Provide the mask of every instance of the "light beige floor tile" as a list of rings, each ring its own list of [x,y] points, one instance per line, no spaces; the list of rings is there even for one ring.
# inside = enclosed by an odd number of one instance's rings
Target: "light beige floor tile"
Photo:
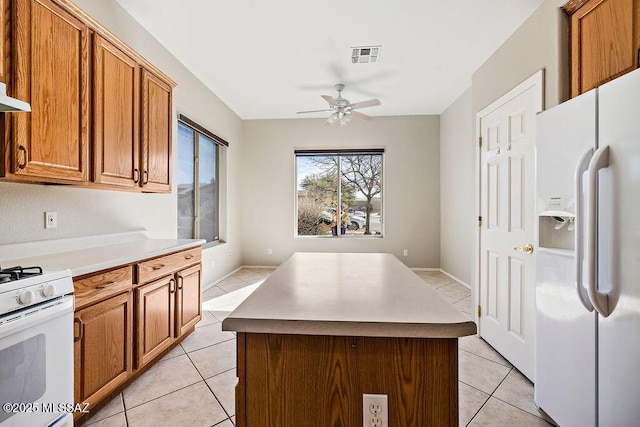
[[[433,287],[438,287],[444,285],[454,282],[454,280],[447,276],[441,273],[436,273],[438,274],[428,275],[422,276],[422,279],[429,284],[435,286]]]
[[[83,427],[127,427],[127,420],[124,412],[120,412],[120,413],[113,415],[109,417],[96,422],[92,420],[89,421],[89,424],[83,424]]]
[[[209,387],[222,405],[229,416],[235,415],[235,388],[238,381],[235,368],[228,371],[208,379],[206,382]]]
[[[233,416],[232,418],[231,416],[231,420],[235,426],[236,422],[235,416]]]
[[[218,297],[203,301],[203,310],[207,311],[211,311],[217,307],[227,305],[233,303],[238,303],[241,301],[230,293],[226,293]]]
[[[466,298],[464,299],[458,301],[458,302],[454,303],[454,305],[459,311],[471,314],[471,303],[470,299]]]
[[[499,400],[495,398],[491,397],[471,422],[468,426],[497,427],[503,427],[507,426],[511,427],[524,426],[528,427],[543,426],[549,426],[550,424],[543,420],[537,417]]]
[[[229,418],[221,423],[215,425],[214,427],[233,427],[234,425]]]
[[[236,367],[236,339],[228,341],[198,350],[188,354],[193,363],[201,374],[203,378],[207,379]]]
[[[437,270],[411,270],[416,274],[421,277],[437,275],[441,274],[441,272]]]
[[[181,346],[179,344],[175,347],[164,356],[161,360],[168,360],[185,354],[185,353]]]
[[[441,295],[456,300],[456,302],[469,297],[471,293],[469,289],[461,285],[456,282],[454,282],[438,288],[435,290]]]
[[[220,322],[216,322],[196,329],[196,330],[181,342],[181,345],[185,352],[187,353],[222,342],[235,338],[232,332],[222,331]]]
[[[220,285],[221,289],[229,293],[232,293],[248,286],[251,286],[251,283],[243,281],[239,282],[237,282],[229,284],[224,285]],[[267,277],[260,275],[262,281]]]
[[[498,386],[510,371],[510,368],[464,351],[459,351],[459,380],[486,393],[492,394]]]
[[[253,272],[267,276],[269,276],[274,270],[275,272],[276,267],[271,267],[273,268],[267,267],[256,267],[254,268],[249,268],[249,270],[253,271]]]
[[[237,277],[233,276],[228,276],[228,277],[222,280],[215,285],[217,286],[224,285],[228,284],[235,283],[243,281],[243,280]]]
[[[475,335],[463,337],[459,338],[459,349],[482,357],[511,368],[513,366],[505,359],[485,341]]]
[[[86,424],[92,424],[112,416],[125,411],[122,399],[122,394],[119,394],[113,398],[104,406],[100,409],[94,413],[92,412],[91,416],[86,422]]]
[[[466,426],[482,406],[489,398],[489,394],[485,393],[466,384],[459,381],[459,426]]]
[[[222,289],[217,286],[214,286],[204,291],[202,297],[203,301],[205,301],[219,297],[227,293],[226,291]]]
[[[127,411],[128,427],[140,427],[177,426],[200,427],[209,427],[221,422],[228,417],[204,382],[197,383],[169,394]]]
[[[158,362],[126,388],[123,392],[124,402],[127,412],[132,408],[202,380],[198,372],[193,365],[187,355],[183,355],[167,360]]]
[[[243,301],[257,289],[261,284],[262,283],[255,283],[257,284],[250,285],[242,288],[235,291],[230,292],[230,294],[241,301]]]
[[[194,326],[197,328],[219,322],[219,321],[211,312],[204,310],[202,310],[202,319]]]
[[[536,407],[534,403],[534,391],[533,384],[523,375],[518,370],[513,369],[506,378],[500,385],[492,396],[528,412],[539,417],[544,418],[544,416]]]
[[[218,321],[222,322],[230,313],[236,309],[241,302],[242,301],[238,301],[235,303],[229,304],[224,306],[220,306],[210,312]]]
[[[243,269],[238,272],[234,273],[233,276],[246,282],[252,284],[263,281],[266,277],[266,276],[251,271],[247,269]],[[226,288],[224,286],[218,285],[224,289]]]

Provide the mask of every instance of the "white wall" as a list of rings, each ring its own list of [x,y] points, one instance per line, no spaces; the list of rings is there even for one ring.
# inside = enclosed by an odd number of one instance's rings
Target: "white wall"
[[[249,265],[278,265],[296,251],[379,252],[393,253],[410,267],[439,267],[440,236],[439,131],[439,116],[402,116],[398,117],[377,117],[371,122],[354,121],[346,127],[324,125],[324,119],[256,120],[244,121],[243,188],[243,263]],[[385,227],[384,238],[335,239],[294,237],[295,229],[295,149],[317,149],[321,148],[384,148],[384,190]],[[402,257],[403,249],[409,249],[409,257]],[[269,248],[273,249],[273,255],[266,255]]]
[[[440,268],[469,285],[471,284],[472,254],[472,245],[469,244],[477,226],[477,214],[474,207],[474,176],[475,146],[473,136],[473,123],[471,90],[469,89],[454,102],[440,117],[440,203],[441,207],[440,252]]]
[[[176,238],[176,186],[175,180],[172,194],[139,194],[115,191],[74,188],[60,186],[0,183],[0,243],[19,242],[112,233],[147,228],[151,238]],[[165,49],[113,0],[74,0],[76,4],[178,83],[174,93],[174,112],[184,114],[230,142],[230,148],[222,150],[221,163],[221,238],[229,242],[206,250],[203,254],[203,283],[207,284],[238,267],[241,259],[240,186],[242,147],[242,120],[219,99]],[[58,211],[58,229],[44,230],[43,215],[44,210]],[[177,123],[174,119],[174,147],[176,147]],[[174,149],[174,164],[177,157]]]

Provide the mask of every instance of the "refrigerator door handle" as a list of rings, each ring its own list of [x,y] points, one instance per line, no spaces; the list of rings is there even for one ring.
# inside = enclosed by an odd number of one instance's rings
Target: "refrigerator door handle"
[[[609,146],[606,145],[601,147],[595,152],[589,165],[588,172],[587,221],[586,239],[587,259],[588,291],[591,303],[601,316],[607,317],[611,314],[609,309],[608,298],[608,294],[599,292],[596,287],[596,280],[597,260],[596,256],[597,246],[597,185],[598,171],[609,166]]]
[[[574,247],[575,247],[575,258],[576,288],[579,300],[586,309],[591,312],[595,309],[589,300],[589,296],[587,291],[583,284],[582,270],[582,265],[584,257],[584,241],[583,232],[585,227],[584,220],[585,217],[583,203],[583,175],[587,170],[593,155],[593,148],[590,148],[582,154],[576,168],[575,175],[575,197],[576,215],[575,219],[576,227]]]

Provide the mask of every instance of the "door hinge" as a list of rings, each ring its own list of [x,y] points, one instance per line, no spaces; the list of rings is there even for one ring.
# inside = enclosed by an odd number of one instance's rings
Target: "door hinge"
[[[479,148],[482,148],[482,136],[479,136],[478,139]]]
[[[478,218],[478,226],[481,227],[482,225],[482,218],[480,215]]]
[[[477,306],[477,313],[479,319],[481,316],[481,306]]]

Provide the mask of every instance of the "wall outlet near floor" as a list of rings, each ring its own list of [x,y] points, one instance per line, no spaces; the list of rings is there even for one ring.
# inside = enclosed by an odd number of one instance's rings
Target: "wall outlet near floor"
[[[267,249],[267,253],[268,255],[272,255],[273,254],[273,250],[271,249]]]
[[[388,396],[381,394],[363,394],[363,427],[388,427]]]
[[[408,249],[404,249],[403,252],[403,256],[406,257],[410,254],[409,253]]]
[[[57,212],[45,212],[45,229],[53,229],[57,228]]]

